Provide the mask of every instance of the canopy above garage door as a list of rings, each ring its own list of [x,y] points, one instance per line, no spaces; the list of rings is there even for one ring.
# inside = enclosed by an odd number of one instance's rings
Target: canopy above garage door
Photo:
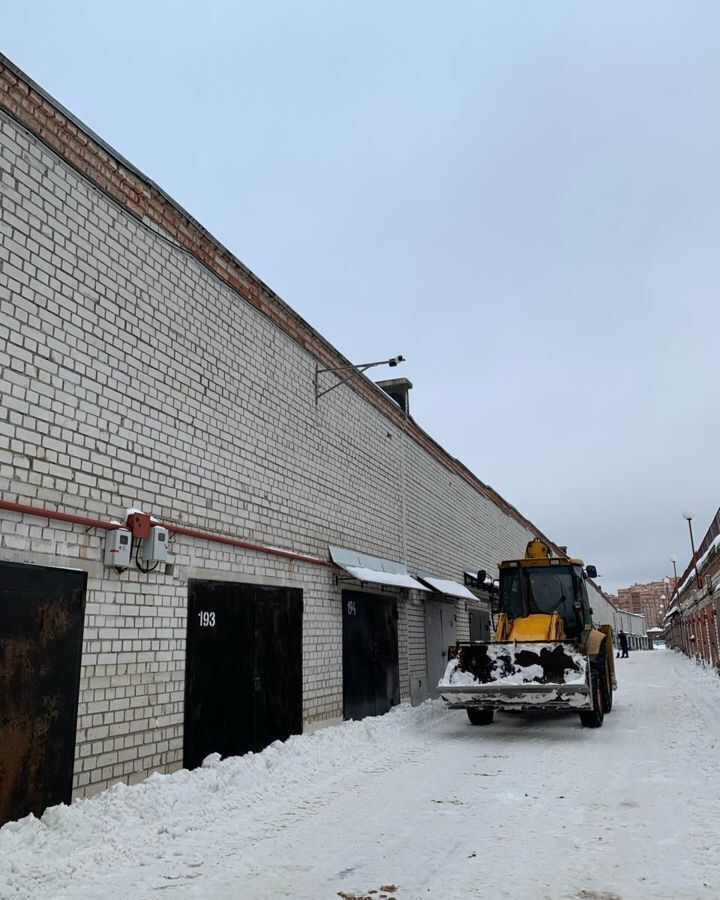
[[[418,579],[421,581],[435,592],[456,598],[476,600],[478,599],[467,587],[451,580],[443,579],[430,575],[422,574],[418,574]]]
[[[382,558],[373,556],[349,549],[330,546],[329,550],[332,561],[346,572],[353,578],[361,582],[417,590],[426,592],[431,590],[409,575],[407,567],[400,563]]]

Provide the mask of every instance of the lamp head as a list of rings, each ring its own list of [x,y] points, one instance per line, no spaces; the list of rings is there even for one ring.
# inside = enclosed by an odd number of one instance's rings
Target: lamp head
[[[691,509],[685,507],[682,511],[682,515],[686,520],[691,521],[693,517],[693,513]]]

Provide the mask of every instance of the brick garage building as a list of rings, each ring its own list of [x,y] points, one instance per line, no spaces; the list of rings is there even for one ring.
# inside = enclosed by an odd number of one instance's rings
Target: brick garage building
[[[717,623],[720,606],[720,510],[718,510],[699,546],[695,556],[679,579],[664,621],[666,644],[696,658],[715,668],[720,668],[720,648]]]
[[[3,402],[0,414],[0,650],[0,701],[11,709],[0,742],[0,763],[21,759],[1,798],[5,819],[105,787],[194,763],[203,750],[199,735],[220,728],[225,748],[259,748],[275,737],[426,697],[447,643],[482,625],[482,593],[436,593],[381,583],[424,573],[460,584],[466,569],[495,571],[498,560],[520,554],[538,529],[438,445],[385,393],[363,376],[315,401],[314,371],[348,364],[339,353],[167,196],[6,60],[0,57],[0,358]],[[169,559],[150,573],[104,565],[105,541],[133,505],[169,527]],[[330,545],[368,555],[355,561],[376,574],[358,579],[329,560]],[[23,696],[9,686],[23,658]],[[49,787],[40,775],[51,758],[56,768]],[[29,737],[39,721],[48,733],[45,742]]]

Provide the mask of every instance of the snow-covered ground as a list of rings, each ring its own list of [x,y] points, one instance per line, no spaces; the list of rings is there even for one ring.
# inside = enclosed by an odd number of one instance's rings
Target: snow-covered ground
[[[347,724],[278,744],[257,755],[211,763],[200,770],[153,777],[140,786],[114,788],[93,799],[49,810],[39,822],[31,817],[0,829],[0,897],[4,900],[125,900],[190,900],[254,900],[258,898],[384,898],[553,898],[713,898],[720,894],[720,680],[670,651],[638,652],[618,662],[620,687],[614,709],[600,730],[581,729],[577,716],[498,715],[492,727],[470,727],[464,712],[446,712],[438,702],[397,709],[385,717]]]

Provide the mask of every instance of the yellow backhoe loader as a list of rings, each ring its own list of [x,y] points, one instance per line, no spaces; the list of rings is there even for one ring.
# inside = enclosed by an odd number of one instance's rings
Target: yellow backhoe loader
[[[458,642],[450,651],[451,658],[439,687],[442,698],[450,708],[464,708],[472,725],[489,725],[493,720],[495,710],[578,710],[583,727],[601,727],[605,713],[611,711],[615,679],[612,626],[608,624],[593,625],[589,595],[598,592],[589,580],[597,575],[593,565],[585,568],[581,560],[552,556],[545,542],[535,539],[528,543],[524,559],[500,562],[498,622],[492,642]]]

